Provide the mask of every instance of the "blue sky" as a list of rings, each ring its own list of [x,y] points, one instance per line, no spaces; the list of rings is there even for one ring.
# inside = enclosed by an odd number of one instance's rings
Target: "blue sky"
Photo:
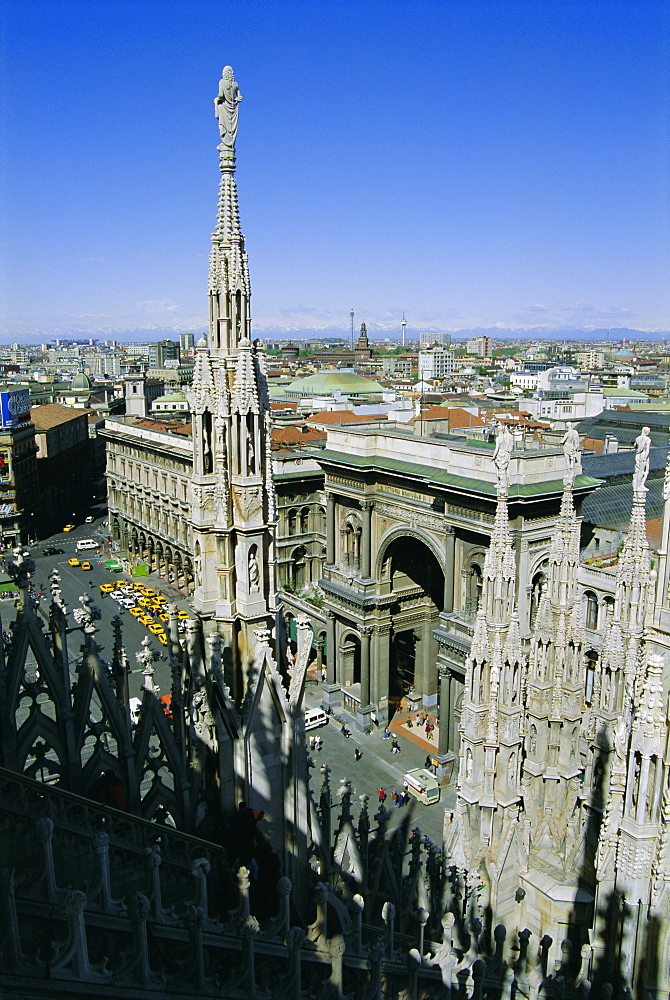
[[[670,329],[670,2],[651,2],[386,0],[132,2],[3,0],[0,4],[0,341],[73,334],[116,335],[128,330],[202,328],[207,320],[207,262],[218,188],[218,132],[212,106],[223,64],[232,64],[242,94],[237,147],[239,208],[251,264],[253,326],[258,335],[304,330],[348,331],[350,309],[375,333],[397,334],[403,309],[410,329],[455,330],[477,326]]]

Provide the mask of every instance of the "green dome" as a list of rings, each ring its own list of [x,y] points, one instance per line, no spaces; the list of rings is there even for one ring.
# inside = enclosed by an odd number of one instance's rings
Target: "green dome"
[[[72,390],[83,390],[90,391],[92,387],[92,380],[83,372],[79,372],[72,381],[71,386]]]
[[[384,391],[383,387],[376,381],[358,375],[351,369],[338,369],[336,370],[324,370],[293,382],[285,388],[285,395],[306,396],[331,396],[338,391],[344,395],[381,395]]]

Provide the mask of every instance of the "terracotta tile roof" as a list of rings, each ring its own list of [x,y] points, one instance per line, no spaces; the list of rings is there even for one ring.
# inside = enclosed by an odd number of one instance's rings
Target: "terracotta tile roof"
[[[335,425],[349,423],[367,423],[372,420],[387,419],[386,414],[361,415],[349,410],[333,410],[313,414],[307,417],[307,422],[328,425]]]
[[[273,428],[271,435],[272,449],[277,450],[281,448],[293,447],[312,446],[326,442],[326,433],[317,429],[304,426],[300,427],[293,425],[285,428]]]
[[[36,431],[45,431],[85,415],[88,419],[88,410],[68,406],[56,403],[49,403],[38,406],[31,407],[31,419],[35,425]]]

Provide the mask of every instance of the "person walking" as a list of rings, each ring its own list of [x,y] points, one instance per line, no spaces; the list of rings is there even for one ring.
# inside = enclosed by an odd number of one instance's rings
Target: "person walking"
[[[360,751],[358,747],[356,747],[354,751],[355,761],[359,761],[363,755],[361,751]]]
[[[383,804],[385,802],[386,798],[386,793],[383,787],[380,787],[378,794],[378,796],[379,804]]]
[[[393,789],[393,791],[391,797],[394,806],[397,806],[398,802],[398,794],[396,789]]]
[[[392,742],[391,751],[392,754],[396,754],[401,751],[396,738],[393,738]]]

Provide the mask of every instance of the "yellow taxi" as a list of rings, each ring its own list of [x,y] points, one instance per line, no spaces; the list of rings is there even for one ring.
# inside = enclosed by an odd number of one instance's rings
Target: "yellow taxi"
[[[75,525],[73,524],[68,524],[64,526],[63,531],[64,532],[70,532],[75,529]]]
[[[164,633],[158,633],[156,637],[162,645],[167,645],[168,640],[167,639]]]
[[[146,608],[150,607],[152,603],[150,598],[146,597],[141,597],[138,601],[139,605]]]
[[[133,581],[132,584],[133,589],[137,590],[142,591],[146,588],[143,582],[137,581]]]
[[[81,569],[85,571],[90,571],[92,568],[91,563],[87,561],[83,561],[80,565]]]
[[[143,614],[143,610],[138,608],[134,608],[130,609],[130,615],[134,617],[139,618]]]
[[[155,624],[157,623],[153,623],[148,625],[148,631],[155,635],[159,635],[164,634],[164,630],[161,625]]]
[[[156,592],[149,587],[143,586],[142,591],[143,595],[148,598],[155,598],[158,596]]]
[[[178,618],[183,620],[187,620],[189,619],[189,615],[185,612],[183,610],[179,610],[177,613]]]
[[[138,620],[143,624],[147,626],[153,624],[153,619],[150,615],[145,612],[139,615]]]
[[[80,562],[78,558],[74,557],[73,557],[68,560],[68,565],[73,567],[77,567],[80,566]]]
[[[169,620],[169,616],[167,613],[161,612],[158,616],[161,621],[164,622],[168,622]]]
[[[104,594],[111,593],[117,589],[115,583],[105,583],[100,585],[99,586],[100,592]]]

